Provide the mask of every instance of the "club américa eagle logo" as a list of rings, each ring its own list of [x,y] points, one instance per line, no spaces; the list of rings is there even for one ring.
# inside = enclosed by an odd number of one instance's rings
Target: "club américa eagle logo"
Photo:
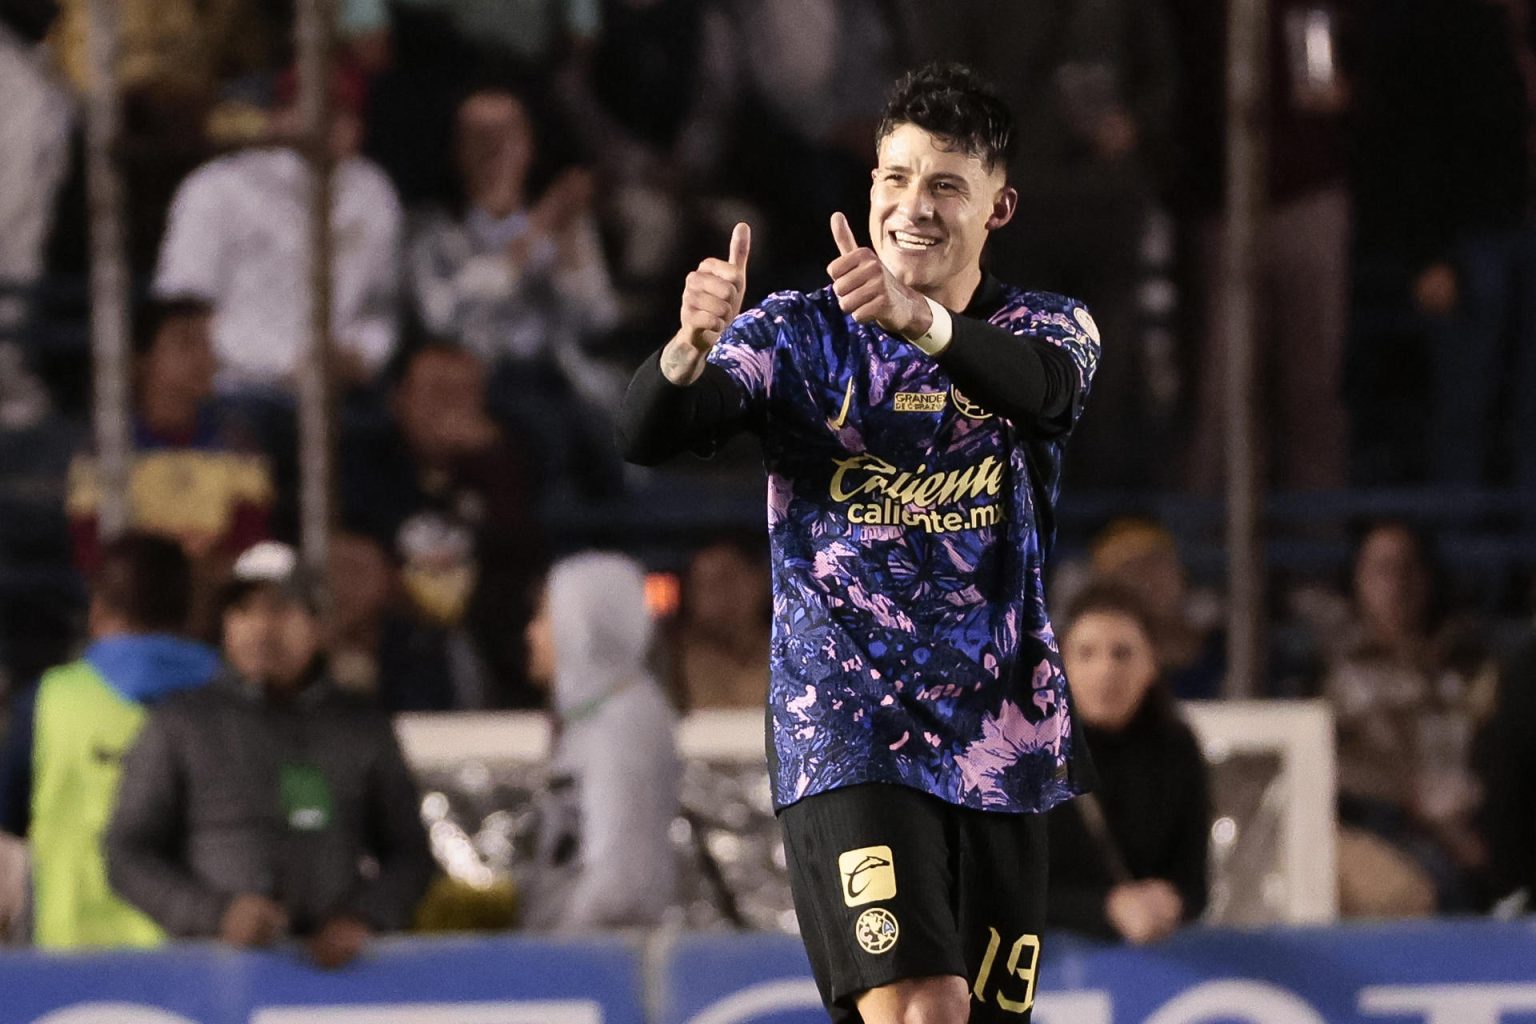
[[[951,393],[956,409],[964,416],[978,420],[990,418],[993,414],[980,405],[964,396],[956,386],[952,385]]]
[[[899,925],[895,916],[888,910],[882,907],[872,907],[861,914],[855,924],[855,937],[862,949],[873,955],[880,955],[890,951],[895,945],[899,937]]]

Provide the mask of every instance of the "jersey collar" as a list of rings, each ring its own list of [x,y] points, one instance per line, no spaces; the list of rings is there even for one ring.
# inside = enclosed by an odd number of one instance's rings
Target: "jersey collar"
[[[962,315],[976,319],[987,320],[1001,309],[1005,301],[1005,290],[1000,280],[983,269],[981,280],[965,309],[961,311]]]

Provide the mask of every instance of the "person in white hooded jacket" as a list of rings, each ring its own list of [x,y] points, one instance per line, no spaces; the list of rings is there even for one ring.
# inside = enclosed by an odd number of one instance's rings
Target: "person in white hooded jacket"
[[[679,769],[674,740],[675,714],[646,662],[654,634],[640,566],[622,554],[586,553],[562,560],[550,571],[538,611],[527,632],[531,679],[550,688],[556,735],[548,793],[542,801],[536,869],[524,883],[523,924],[531,930],[570,931],[603,927],[655,925],[673,900],[677,886],[677,864],[668,831],[679,810]]]

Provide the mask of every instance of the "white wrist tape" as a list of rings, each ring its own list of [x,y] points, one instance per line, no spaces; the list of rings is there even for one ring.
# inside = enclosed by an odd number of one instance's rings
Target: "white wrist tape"
[[[931,298],[924,296],[932,315],[932,322],[926,333],[911,342],[924,352],[932,356],[937,356],[949,345],[953,334],[953,321],[950,312],[943,306]]]

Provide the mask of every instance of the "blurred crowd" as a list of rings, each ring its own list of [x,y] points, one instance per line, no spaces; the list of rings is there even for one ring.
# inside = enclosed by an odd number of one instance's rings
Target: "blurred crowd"
[[[823,286],[832,210],[863,222],[877,110],[899,71],[930,59],[965,59],[1000,88],[1020,119],[1019,214],[987,256],[999,277],[1087,301],[1112,347],[1067,464],[1068,490],[1221,492],[1226,343],[1218,326],[1226,138],[1224,5],[1192,0],[952,0],[341,0],[332,75],[332,377],[339,430],[335,528],[323,579],[297,566],[297,380],[307,339],[307,170],[301,152],[290,4],[284,0],[126,0],[117,4],[128,259],[133,288],[131,535],[101,543],[102,477],[87,436],[88,355],[61,333],[90,257],[82,108],[91,77],[88,0],[0,0],[0,533],[18,594],[0,594],[0,680],[10,731],[0,767],[0,829],[32,843],[33,936],[46,945],[143,944],[166,934],[216,936],[246,946],[301,935],[319,963],[344,963],[375,933],[409,926],[432,872],[415,789],[382,712],[543,708],[558,735],[523,921],[543,929],[654,922],[671,895],[666,834],[678,811],[673,719],[681,711],[762,705],[772,603],[763,535],[694,528],[662,558],[566,554],[549,513],[599,501],[668,502],[668,485],[620,465],[610,425],[630,369],[674,331],[682,276],[743,218],[754,226],[749,301],[775,289]],[[1536,26],[1528,0],[1273,0],[1265,97],[1267,209],[1259,228],[1259,345],[1265,481],[1283,491],[1420,483],[1536,494],[1536,228]],[[1338,719],[1341,908],[1362,917],[1481,911],[1536,881],[1536,632],[1526,616],[1490,624],[1458,589],[1431,536],[1407,520],[1361,524],[1347,574],[1292,588],[1271,650],[1267,696],[1325,698]],[[1157,939],[1204,909],[1210,810],[1206,771],[1175,701],[1221,697],[1226,655],[1220,596],[1197,584],[1167,523],[1131,517],[1108,523],[1058,582],[1058,634],[1105,783],[1097,803],[1060,812],[1058,925],[1139,942]],[[0,843],[0,915],[26,871]],[[74,565],[84,585],[47,595],[57,565]],[[751,482],[759,470],[725,453],[717,471]],[[17,513],[54,506],[61,530]]]

